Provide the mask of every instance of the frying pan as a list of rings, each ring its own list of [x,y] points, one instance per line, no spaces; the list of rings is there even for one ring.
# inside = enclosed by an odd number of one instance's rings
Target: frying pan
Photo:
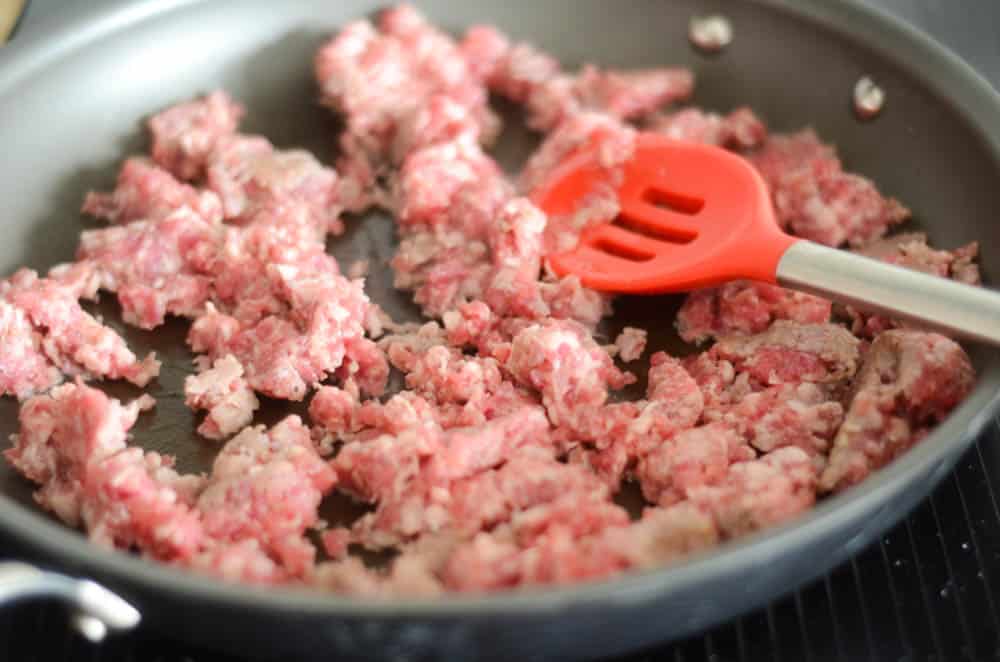
[[[45,566],[61,574],[38,574],[13,566],[0,569],[0,597],[57,590],[79,608],[80,586],[67,577],[90,577],[137,607],[147,626],[199,644],[255,657],[425,659],[595,657],[622,652],[704,628],[803,584],[859,550],[906,514],[946,474],[998,408],[1000,355],[970,347],[979,376],[975,392],[915,449],[859,486],[829,499],[793,522],[741,539],[663,569],[567,588],[540,588],[496,595],[378,602],[296,590],[231,585],[96,548],[34,507],[30,485],[0,462],[0,527]],[[779,132],[810,124],[836,145],[849,168],[868,175],[915,210],[915,223],[940,247],[981,240],[985,274],[1000,274],[1000,185],[1000,97],[960,60],[913,30],[863,6],[825,0],[726,2],[719,0],[637,0],[612,6],[600,0],[490,2],[429,0],[420,5],[432,19],[450,30],[485,21],[549,49],[570,66],[587,60],[614,66],[687,65],[699,76],[695,103],[720,110],[749,103]],[[313,51],[340,24],[377,9],[374,3],[345,0],[227,1],[153,0],[60,19],[0,53],[0,136],[4,151],[0,192],[3,207],[0,267],[6,273],[25,263],[40,270],[72,257],[78,232],[90,223],[77,213],[85,190],[111,187],[120,159],[145,147],[141,118],[168,104],[222,86],[248,106],[245,131],[263,133],[281,147],[302,146],[331,161],[338,121],[317,105],[310,64]],[[153,333],[123,330],[138,354],[154,348],[165,361],[162,377],[151,389],[159,407],[135,428],[136,444],[177,455],[185,472],[206,469],[215,449],[191,435],[194,419],[182,402],[181,385],[191,358],[183,346],[184,324],[176,321]],[[404,293],[394,292],[384,261],[392,252],[392,221],[375,214],[351,222],[348,234],[330,246],[338,259],[373,258],[368,292],[397,318],[417,315]],[[680,349],[670,330],[676,299],[622,299],[607,332],[626,323],[656,330],[652,348]],[[709,58],[691,51],[685,36],[689,18],[712,11],[724,12],[734,24],[735,40],[724,53]],[[850,91],[863,73],[872,76],[885,90],[888,104],[876,120],[859,124],[850,110]],[[523,158],[536,140],[513,119],[497,155],[510,167]],[[0,435],[16,429],[16,403],[0,401]],[[272,405],[258,419],[271,423],[289,409]],[[106,387],[117,397],[131,397],[136,390],[115,383]],[[99,311],[114,323],[115,307],[107,296]],[[334,503],[331,517],[346,516]]]

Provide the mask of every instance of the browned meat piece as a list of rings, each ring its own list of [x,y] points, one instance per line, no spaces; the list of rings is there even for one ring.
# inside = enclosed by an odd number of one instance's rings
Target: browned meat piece
[[[828,465],[820,479],[820,487],[826,491],[843,489],[860,481],[872,471],[882,467],[923,437],[933,425],[944,419],[972,388],[974,375],[969,359],[959,344],[938,334],[906,330],[889,330],[877,336],[866,354],[863,365],[855,381],[843,423],[835,438]]]

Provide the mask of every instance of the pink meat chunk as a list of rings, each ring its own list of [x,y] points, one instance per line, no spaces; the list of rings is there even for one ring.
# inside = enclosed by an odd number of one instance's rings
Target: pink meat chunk
[[[547,135],[542,143],[528,160],[519,176],[519,186],[522,191],[530,192],[542,185],[553,171],[572,154],[583,147],[591,146],[598,151],[601,166],[613,174],[615,169],[629,161],[633,155],[635,147],[636,131],[616,120],[599,113],[582,113],[568,118]]]
[[[217,309],[231,315],[243,324],[254,324],[269,315],[286,315],[290,306],[283,295],[280,277],[287,265],[322,274],[339,275],[339,265],[326,253],[313,230],[297,224],[283,224],[283,220],[292,220],[282,215],[267,216],[244,228],[227,228],[221,248],[211,266],[214,276],[212,283],[213,302]]]
[[[345,489],[359,498],[377,504],[375,512],[365,516],[355,524],[355,531],[361,543],[376,549],[400,543],[424,532],[439,531],[451,525],[452,496],[450,486],[487,470],[526,448],[537,449],[541,452],[550,447],[549,424],[539,407],[530,406],[475,427],[453,428],[443,432],[433,424],[407,429],[395,437],[386,435],[370,441],[351,442],[340,451],[333,463]]]
[[[570,500],[564,499],[548,504],[540,505],[516,515],[511,526],[502,527],[489,533],[483,532],[453,548],[440,570],[445,585],[452,590],[479,591],[529,584],[561,584],[607,576],[622,571],[631,565],[625,538],[629,537],[628,517],[624,510],[611,503],[597,500],[574,503]]]
[[[593,150],[596,154],[607,184],[599,186],[572,205],[551,209],[543,241],[543,254],[549,254],[572,250],[576,246],[583,231],[594,225],[611,222],[618,215],[619,207],[617,192],[611,183],[620,180],[624,166],[634,155],[637,134],[635,130],[605,115],[594,113],[582,113],[569,118],[558,125],[528,160],[518,180],[522,191],[530,192],[544,186],[555,169],[571,155],[581,149]]]
[[[528,109],[528,125],[540,131],[548,131],[567,118],[582,112],[595,111],[620,119],[632,119],[646,115],[674,101],[687,98],[693,90],[694,78],[689,70],[669,68],[624,71],[604,70],[589,64],[584,66],[576,76],[563,73],[559,64],[554,58],[527,44],[508,46],[501,34],[492,34],[481,28],[470,33],[465,42],[467,52],[477,68],[488,73],[488,83],[492,90],[522,104]]]
[[[419,147],[426,147],[431,136],[449,139],[461,135],[489,142],[499,129],[498,121],[488,108],[486,88],[470,68],[454,40],[432,26],[414,8],[404,5],[381,13],[377,28],[367,21],[358,21],[347,25],[316,54],[313,70],[325,103],[345,114],[347,129],[340,142],[344,157],[339,168],[354,189],[352,210],[364,208],[379,198],[377,180],[391,164],[397,163],[409,152]]]
[[[526,406],[520,410],[494,419],[481,426],[442,430],[431,421],[421,426],[409,427],[395,437],[384,435],[374,440],[353,442],[343,447],[334,462],[343,487],[358,497],[368,501],[390,501],[396,499],[411,480],[420,473],[425,482],[445,486],[451,482],[487,469],[500,463],[516,450],[524,446],[549,446],[549,423],[538,407]]]
[[[885,465],[926,435],[931,426],[943,420],[971,389],[974,382],[974,373],[967,355],[957,343],[938,334],[907,330],[889,330],[877,336],[868,350],[854,383],[842,425],[834,439],[828,465],[819,480],[823,491],[839,491],[862,480],[871,472]]]
[[[493,134],[499,127],[498,121],[489,116],[481,115],[477,117],[473,115],[474,111],[460,101],[443,94],[437,94],[429,98],[425,106],[415,109],[399,118],[389,149],[390,160],[394,163],[402,163],[407,155],[435,145],[467,141],[487,144],[493,141]]]
[[[823,423],[834,412],[825,410],[818,398],[833,401],[843,397],[860,363],[860,341],[839,325],[801,325],[793,322],[778,321],[766,332],[752,336],[737,335],[724,337],[706,352],[684,359],[683,364],[700,388],[704,399],[703,418],[710,421],[730,418],[750,436],[746,426],[753,424],[759,414],[754,403],[766,403],[768,395],[756,396],[765,400],[752,399],[735,415],[731,409],[752,394],[764,392],[773,387],[796,387],[801,384],[814,384],[820,391],[813,395],[805,391],[796,394],[806,398],[806,404],[794,405],[805,409],[805,429],[792,427],[787,431],[813,429],[823,438]],[[786,415],[792,420],[798,415],[779,411],[771,421],[780,425]],[[813,444],[824,445],[821,439],[809,440],[810,435],[795,445],[806,448]],[[784,396],[793,397],[793,390],[788,390]]]
[[[542,241],[547,218],[535,205],[525,198],[513,198],[499,210],[494,224],[490,229],[490,243],[494,267],[494,271],[483,298],[498,315],[515,315],[529,318],[544,317],[550,313],[550,308],[543,299],[543,295],[539,285],[539,278],[542,261]]]
[[[102,378],[125,379],[139,386],[144,386],[159,373],[160,364],[152,353],[140,361],[116,332],[101,323],[81,308],[78,298],[82,293],[78,282],[55,278],[39,278],[34,271],[22,269],[0,284],[0,296],[12,306],[21,310],[41,337],[41,348],[48,359],[64,374]]]
[[[204,420],[198,428],[198,433],[209,439],[220,439],[230,436],[250,423],[253,417],[253,413],[259,406],[259,402],[243,376],[243,368],[234,357],[228,355],[215,361],[211,368],[197,375],[186,377],[184,388],[186,405],[194,409],[203,409],[207,411]]]
[[[126,448],[88,467],[83,484],[82,519],[91,539],[100,544],[126,549],[137,548],[147,555],[164,560],[185,560],[196,551],[203,538],[203,531],[197,514],[192,510],[194,495],[202,487],[202,476],[180,475],[173,469],[173,458],[137,448]]]
[[[204,573],[229,582],[242,582],[265,585],[286,583],[295,578],[278,562],[271,558],[256,539],[249,538],[233,543],[212,543],[186,561],[186,566],[194,571]]]
[[[460,44],[461,52],[471,72],[480,80],[486,80],[495,74],[498,67],[510,48],[510,43],[507,37],[493,26],[480,24],[470,27],[464,34]]]
[[[732,464],[755,459],[756,455],[737,432],[725,424],[714,423],[682,431],[664,442],[640,460],[636,473],[644,495],[651,502],[667,506],[685,499],[697,488],[719,484],[725,480]]]
[[[599,347],[587,331],[580,325],[564,320],[529,326],[514,337],[509,358],[504,367],[522,383],[540,391],[550,420],[555,425],[572,425],[584,410],[599,408],[606,401],[609,388],[621,388],[630,381],[627,375],[616,368],[608,354]]]
[[[536,506],[514,514],[511,520],[511,530],[520,545],[529,546],[541,541],[555,533],[559,535],[567,535],[575,539],[584,539],[612,527],[622,527],[628,524],[630,518],[624,508],[608,501],[598,500],[581,501],[574,496],[560,497],[551,503]]]
[[[344,229],[340,219],[339,186],[336,172],[323,166],[309,153],[303,150],[277,150],[263,137],[234,134],[220,139],[215,144],[207,159],[207,186],[220,197],[225,218],[245,221],[255,220],[255,213],[262,208],[279,209],[288,205],[297,212],[300,206],[308,216],[307,224],[315,228],[321,238],[325,233],[340,234]]]
[[[325,530],[320,536],[324,552],[331,558],[339,560],[347,557],[349,552],[348,547],[354,537],[350,529],[345,527],[337,527]]]
[[[219,139],[234,133],[244,113],[243,107],[233,101],[224,92],[215,91],[200,99],[179,104],[165,110],[150,118],[148,125],[152,138],[152,157],[157,164],[166,169],[182,180],[193,180],[202,175],[209,154]]]
[[[13,395],[22,400],[58,384],[62,379],[62,375],[45,354],[43,346],[43,336],[35,328],[22,310],[4,301],[0,301],[0,395]]]
[[[112,193],[91,192],[87,194],[82,209],[84,213],[116,223],[128,223],[138,220],[155,220],[169,215],[181,207],[186,207],[210,223],[222,220],[222,205],[217,195],[210,191],[199,190],[174,178],[172,174],[143,157],[133,157],[125,161],[118,176],[117,186]]]
[[[857,253],[896,265],[955,280],[967,284],[978,285],[981,281],[978,266],[975,261],[979,253],[979,247],[976,241],[952,250],[937,250],[928,245],[926,234],[917,232],[900,234],[872,242],[857,249]]]
[[[465,302],[479,298],[492,269],[485,242],[468,238],[460,232],[439,230],[417,232],[402,238],[397,252],[391,263],[395,276],[394,284],[397,288],[414,290],[414,299],[428,316],[437,317]]]
[[[432,384],[426,398],[413,391],[402,391],[383,402],[368,400],[348,412],[349,401],[356,401],[356,394],[340,390],[335,397],[328,396],[316,402],[316,407],[321,437],[327,435],[344,440],[373,438],[381,434],[398,434],[409,427],[432,423],[445,430],[476,426],[538,404],[537,399],[525,390],[509,382],[500,382],[488,390],[474,386],[470,391],[467,387],[477,383],[490,385],[479,381],[483,375],[481,367],[470,363],[460,379],[438,383],[447,390],[438,392]],[[491,371],[487,360],[486,372]],[[466,395],[472,395],[472,399],[465,400]]]
[[[310,402],[308,412],[309,418],[320,430],[320,434],[330,434],[337,440],[342,440],[350,433],[356,431],[355,417],[360,404],[357,393],[334,386],[322,386],[317,389]]]
[[[572,320],[592,329],[606,316],[611,313],[610,296],[584,287],[577,276],[569,275],[554,281],[543,280],[539,286],[542,298],[548,307],[552,318]]]
[[[647,114],[674,101],[688,98],[694,89],[694,76],[688,69],[666,68],[624,71],[602,70],[592,65],[585,65],[575,80],[575,91],[583,108],[594,109],[620,119],[633,119]]]
[[[432,483],[451,481],[473,474],[501,463],[515,451],[526,446],[548,447],[551,443],[549,436],[549,422],[540,407],[528,405],[515,412],[503,415],[475,428],[452,428],[444,434],[441,441],[442,449],[435,453],[423,470]]]
[[[804,324],[821,324],[830,321],[832,304],[826,299],[765,283],[748,281],[735,281],[718,288],[699,290],[688,295],[677,315],[676,323],[680,337],[687,341],[699,343],[711,338],[733,334],[753,334],[763,332],[776,320],[789,320]]]
[[[399,249],[392,261],[396,287],[414,290],[414,299],[428,315],[437,316],[465,301],[480,298],[493,269],[488,241],[488,230],[502,204],[511,197],[512,191],[495,164],[473,141],[460,140],[421,149],[408,156],[403,163],[394,203],[399,210],[401,238]]]
[[[202,536],[199,520],[190,507],[202,480],[195,476],[180,476],[172,470],[173,459],[126,445],[127,435],[141,410],[153,405],[148,395],[127,405],[108,397],[100,391],[77,382],[58,386],[49,393],[26,401],[19,412],[20,429],[5,456],[22,474],[40,486],[34,497],[41,505],[72,526],[83,524],[94,541],[107,546],[136,547],[160,559],[183,559],[195,551]]]
[[[484,236],[491,215],[498,205],[494,204],[477,214],[475,208],[465,209],[460,207],[455,213],[449,213],[458,202],[459,196],[472,194],[477,198],[485,198],[479,204],[502,201],[509,194],[498,166],[474,140],[460,139],[429,146],[409,153],[400,167],[397,196],[398,222],[403,226],[420,225],[431,226],[449,225],[465,231],[468,236]],[[484,185],[494,185],[494,191],[488,191]]]
[[[620,360],[627,362],[631,362],[640,358],[645,350],[647,339],[647,334],[646,330],[632,327],[625,327],[615,340],[614,345],[617,350],[617,355]]]
[[[389,365],[384,351],[373,341],[368,338],[354,336],[345,342],[345,354],[343,363],[336,374],[342,381],[353,380],[357,383],[361,391],[367,395],[374,397],[379,397],[383,395],[387,386],[389,375]]]
[[[981,284],[980,273],[976,261],[979,251],[978,243],[974,242],[952,250],[938,250],[928,246],[926,234],[921,233],[902,233],[866,244],[856,251],[860,254],[907,268],[973,285]],[[859,337],[872,338],[882,331],[906,325],[901,321],[878,315],[871,315],[848,306],[846,311],[851,320],[852,331]]]
[[[438,597],[444,590],[436,575],[442,553],[435,548],[449,549],[452,543],[447,539],[414,545],[395,558],[385,572],[367,567],[358,558],[350,557],[318,564],[311,583],[326,590],[344,594],[382,599],[399,596],[416,597]]]
[[[467,302],[483,298],[492,306],[537,319],[548,315],[599,318],[605,306],[599,296],[589,295],[572,282],[538,282],[541,258],[537,239],[545,220],[527,201],[512,201],[513,191],[498,167],[479,147],[489,123],[481,112],[487,91],[455,45],[407,6],[382,14],[378,30],[364,22],[349,25],[316,56],[317,80],[329,82],[327,101],[348,115],[348,131],[345,138],[346,177],[359,176],[369,188],[394,164],[400,167],[387,192],[373,196],[388,203],[397,213],[401,232],[400,247],[392,262],[397,288],[414,290],[414,298],[428,316],[439,316]],[[425,73],[419,78],[412,78],[414,69]]]
[[[767,137],[767,128],[750,108],[741,107],[726,115],[703,111],[697,108],[688,108],[671,113],[654,117],[647,123],[646,129],[663,134],[673,139],[694,142],[710,144],[741,151],[753,149],[762,145]]]
[[[451,590],[476,592],[506,588],[524,584],[560,584],[612,576],[630,568],[656,567],[717,543],[719,535],[712,518],[699,508],[683,503],[671,507],[650,510],[637,522],[627,523],[614,516],[614,508],[604,505],[575,512],[567,509],[568,521],[559,521],[536,537],[519,541],[516,533],[506,528],[491,533],[481,533],[453,549],[440,570],[445,586]],[[591,524],[592,534],[574,538],[574,524]]]
[[[322,253],[309,263],[291,264],[269,264],[263,277],[246,272],[247,281],[241,284],[243,296],[234,299],[245,307],[248,290],[261,287],[267,304],[259,311],[263,316],[245,316],[243,321],[212,308],[193,323],[187,341],[196,352],[205,352],[213,360],[231,353],[246,371],[246,381],[255,391],[280,399],[301,400],[311,386],[320,382],[343,365],[350,344],[358,342],[364,335],[364,322],[369,304],[360,281],[350,281],[340,275],[334,259]]]
[[[411,365],[406,378],[406,385],[415,392],[434,402],[463,404],[471,402],[483,403],[487,396],[498,390],[502,377],[498,363],[492,358],[463,357],[460,352],[440,345],[431,348]]]
[[[674,433],[694,426],[701,417],[706,402],[698,383],[678,359],[669,356],[662,352],[657,352],[651,356],[647,379],[647,401],[629,433],[637,436],[633,445],[638,452],[643,452],[658,439],[663,439]],[[648,438],[646,442],[641,441],[643,437]]]
[[[313,564],[315,549],[302,535],[318,521],[317,508],[322,497],[336,482],[336,473],[317,455],[308,430],[297,416],[288,416],[269,430],[261,426],[247,428],[227,442],[216,458],[210,476],[196,503],[207,537],[223,543],[238,543],[249,539],[256,540],[264,551],[292,576],[302,576]]]
[[[573,448],[569,451],[568,460],[571,464],[580,464],[595,474],[612,493],[618,493],[624,480],[632,472],[634,457],[630,454],[629,449],[624,443],[614,443],[602,448],[580,445]]]
[[[713,519],[701,509],[686,501],[664,508],[647,508],[640,519],[623,528],[613,528],[605,531],[602,537],[602,544],[624,558],[632,568],[654,568],[716,545],[719,539],[719,532]]]
[[[730,362],[736,370],[747,374],[752,382],[764,385],[805,382],[834,383],[848,379],[855,373],[859,359],[859,341],[843,328],[832,324],[801,324],[789,321],[777,321],[765,332],[751,336],[733,335],[720,338],[708,353],[715,358]]]
[[[635,463],[679,433],[696,425],[702,415],[705,400],[699,385],[678,360],[658,351],[651,357],[648,375],[647,400],[636,403],[615,403],[579,412],[580,420],[571,427],[576,440],[589,442],[588,446],[573,448],[570,459],[588,466],[599,475],[612,491],[617,491]]]
[[[392,261],[397,287],[414,290],[416,300],[428,315],[440,316],[480,297],[498,313],[538,319],[550,316],[576,319],[594,325],[607,310],[606,298],[584,289],[575,278],[539,280],[543,248],[541,238],[546,226],[545,216],[527,199],[514,197],[510,186],[496,173],[477,179],[470,179],[448,191],[449,178],[432,178],[434,169],[425,167],[414,170],[420,175],[415,179],[406,179],[408,165],[404,165],[403,219],[413,214],[424,224],[434,225],[433,229],[418,228],[404,233],[397,256]],[[451,149],[452,144],[433,148],[449,156],[461,153]],[[438,162],[437,168],[447,168],[448,160]]]
[[[213,260],[221,245],[223,229],[219,222],[207,220],[187,208],[182,207],[162,217],[82,232],[77,255],[79,260],[91,262],[99,275],[102,288],[116,293],[122,308],[123,318],[127,323],[150,330],[163,323],[167,314],[194,317],[202,311],[211,293]]]
[[[858,175],[845,172],[832,147],[821,143],[813,131],[808,129],[795,134],[771,136],[750,158],[769,186],[778,222],[781,226],[802,237],[831,246],[847,243],[857,246],[881,237],[888,229],[910,217],[909,211],[895,199],[882,197],[872,182]]]
[[[713,516],[720,532],[724,537],[736,537],[789,520],[808,510],[815,503],[817,484],[816,469],[809,455],[799,448],[785,447],[769,453],[758,459],[733,464],[721,484],[695,487],[688,492],[690,501]]]
[[[814,383],[805,382],[798,384],[784,384],[748,394],[731,408],[724,412],[712,411],[712,418],[717,417],[740,432],[750,445],[761,452],[767,453],[779,448],[795,446],[807,453],[820,468],[824,465],[833,439],[843,419],[843,406],[824,389]]]
[[[337,455],[332,464],[338,475],[340,489],[363,501],[370,502],[397,500],[407,486],[419,472],[422,459],[430,456],[439,447],[438,432],[431,426],[426,425],[406,429],[398,435],[383,435],[371,440],[351,442],[345,445]]]
[[[40,485],[35,499],[64,521],[75,526],[80,520],[81,505],[78,490],[88,463],[108,457],[125,448],[127,434],[140,414],[140,403],[135,402],[125,406],[95,389],[74,383],[55,387],[49,394],[34,397],[24,403],[19,412],[20,431],[12,439],[13,447],[5,452],[5,457],[27,478]]]

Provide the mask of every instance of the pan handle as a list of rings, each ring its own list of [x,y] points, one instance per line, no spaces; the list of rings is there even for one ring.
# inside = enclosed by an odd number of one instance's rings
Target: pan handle
[[[21,600],[36,597],[55,598],[65,603],[74,610],[72,622],[76,630],[91,642],[100,642],[109,631],[121,631],[133,629],[140,622],[140,614],[134,607],[119,596],[93,581],[73,578],[62,574],[46,571],[25,563],[14,561],[2,561],[0,565],[0,607],[8,606]]]

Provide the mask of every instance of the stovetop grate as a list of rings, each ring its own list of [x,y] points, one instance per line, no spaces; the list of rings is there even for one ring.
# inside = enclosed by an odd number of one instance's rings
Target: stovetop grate
[[[879,541],[820,580],[766,607],[699,636],[629,656],[627,662],[740,662],[762,660],[778,662],[850,662],[900,660],[910,662],[1000,659],[1000,510],[1000,421],[990,425],[987,433],[927,500],[908,518]],[[64,611],[56,604],[39,604],[0,613],[0,659],[9,662],[228,662],[235,660],[210,651],[191,650],[177,642],[147,633],[113,638],[101,646],[91,646],[67,628]]]

